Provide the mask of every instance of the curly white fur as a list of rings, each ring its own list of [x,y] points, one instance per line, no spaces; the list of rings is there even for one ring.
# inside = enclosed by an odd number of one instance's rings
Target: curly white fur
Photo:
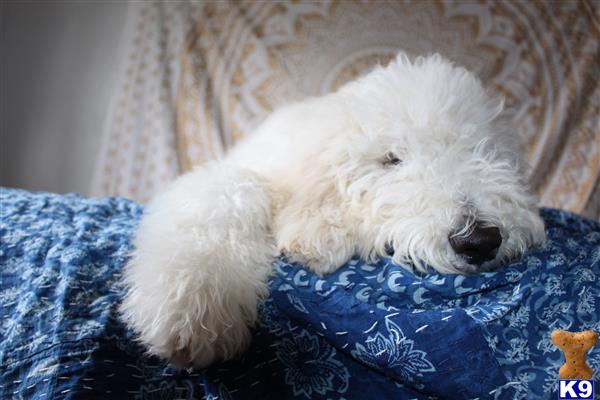
[[[151,353],[165,357],[177,364],[203,366],[233,357],[243,350],[249,339],[249,328],[256,319],[258,301],[267,293],[266,284],[273,260],[281,251],[321,275],[337,270],[354,252],[368,259],[393,251],[393,261],[423,269],[426,263],[444,273],[467,273],[491,268],[521,255],[528,247],[540,245],[545,239],[543,222],[538,216],[536,201],[526,185],[516,135],[501,118],[502,101],[487,94],[477,77],[436,55],[411,61],[402,53],[389,66],[380,68],[328,95],[294,104],[275,112],[250,138],[231,151],[224,161],[209,164],[179,178],[170,188],[148,205],[137,234],[135,252],[126,270],[125,281],[129,290],[120,310]],[[495,259],[480,266],[471,265],[454,251],[448,240],[453,231],[466,236],[476,222],[498,227],[503,240]],[[398,165],[388,161],[395,157]]]

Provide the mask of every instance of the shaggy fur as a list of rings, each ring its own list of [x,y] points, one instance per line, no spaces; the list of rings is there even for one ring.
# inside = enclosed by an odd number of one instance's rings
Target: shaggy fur
[[[443,273],[469,273],[492,268],[521,255],[527,248],[542,244],[545,238],[543,222],[538,215],[535,201],[526,184],[515,133],[501,119],[502,101],[488,95],[476,77],[436,55],[411,61],[401,53],[390,65],[376,69],[334,93],[294,104],[273,113],[251,137],[231,151],[224,160],[208,164],[183,176],[149,204],[138,231],[135,252],[127,267],[125,280],[129,290],[121,309],[125,319],[152,354],[165,357],[177,364],[203,366],[233,357],[244,349],[250,338],[249,327],[256,321],[258,301],[267,293],[266,283],[274,258],[281,252],[320,275],[335,271],[356,252],[367,260],[393,252],[393,261],[423,270],[427,263]],[[472,265],[453,250],[448,237],[470,235],[476,224],[498,228],[503,240],[495,258],[481,265]]]

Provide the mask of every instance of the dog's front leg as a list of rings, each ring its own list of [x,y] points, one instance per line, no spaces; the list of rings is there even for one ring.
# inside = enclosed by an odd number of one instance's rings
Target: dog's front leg
[[[266,283],[273,259],[277,254],[275,243],[270,232],[272,200],[266,182],[252,172],[222,163],[214,163],[178,178],[167,191],[156,198],[148,205],[137,232],[134,253],[125,271],[125,281],[128,291],[120,309],[124,319],[134,330],[150,353],[167,358],[177,365],[205,366],[216,360],[224,360],[234,356],[244,349],[250,338],[248,326],[253,324],[257,316],[257,303],[267,292]]]

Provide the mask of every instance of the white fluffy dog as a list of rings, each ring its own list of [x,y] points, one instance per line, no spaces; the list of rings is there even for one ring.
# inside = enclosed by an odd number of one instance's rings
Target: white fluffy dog
[[[368,260],[381,255],[391,255],[393,261],[422,270],[429,264],[442,273],[470,273],[491,268],[521,255],[528,247],[541,245],[545,238],[543,222],[538,215],[536,203],[526,184],[515,133],[502,121],[502,101],[488,95],[475,75],[436,55],[412,61],[402,53],[394,61],[328,95],[290,105],[272,114],[250,138],[231,151],[223,161],[213,162],[181,177],[149,204],[137,232],[135,253],[127,266],[125,280],[129,290],[121,309],[127,323],[133,328],[150,353],[165,357],[178,365],[206,366],[214,361],[229,359],[244,349],[250,338],[249,327],[256,321],[258,301],[265,295],[272,262],[281,252],[320,275],[335,271],[356,252]]]

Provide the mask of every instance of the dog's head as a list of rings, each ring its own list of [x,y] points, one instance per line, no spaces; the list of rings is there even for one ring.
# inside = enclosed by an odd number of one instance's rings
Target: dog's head
[[[346,227],[343,238],[321,240],[324,252],[338,241],[349,242],[365,256],[390,255],[397,263],[410,263],[422,270],[427,263],[442,272],[467,273],[491,268],[519,256],[528,248],[543,243],[545,236],[543,223],[538,214],[535,198],[528,189],[516,135],[502,119],[502,101],[489,95],[474,75],[436,55],[411,61],[402,53],[388,67],[379,67],[365,76],[343,87],[317,104],[328,111],[330,128],[320,139],[317,153],[310,157],[311,165],[304,166],[304,186],[314,188],[305,195],[317,197],[319,202],[299,201],[284,211],[284,215],[299,215],[298,207],[313,208],[332,224]],[[319,230],[305,229],[315,247],[319,247]],[[284,217],[280,225],[291,223]]]

